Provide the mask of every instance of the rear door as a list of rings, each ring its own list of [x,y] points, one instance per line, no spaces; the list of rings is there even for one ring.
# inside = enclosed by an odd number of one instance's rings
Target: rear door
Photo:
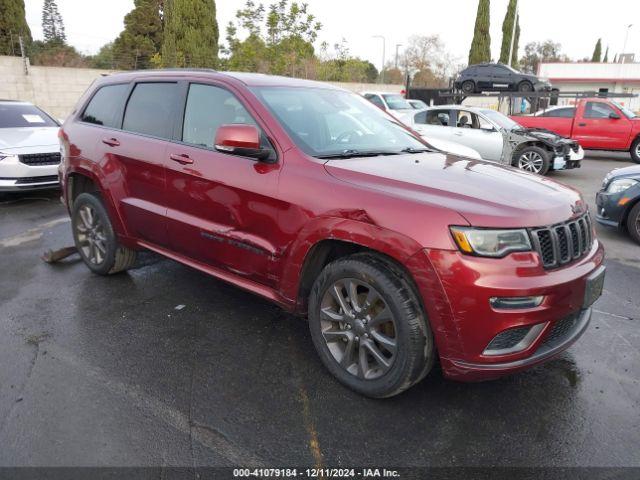
[[[263,146],[273,147],[264,128],[250,108],[230,87],[217,83],[186,83],[182,84],[183,94],[183,120],[174,133],[174,141],[166,152],[167,172],[168,231],[172,250],[180,253],[198,262],[229,271],[267,285],[275,284],[270,270],[278,254],[276,237],[278,233],[277,216],[281,209],[276,197],[278,179],[281,166],[275,158],[272,164],[253,159],[219,152],[214,148],[214,137],[219,126],[227,124],[249,124],[258,126],[262,133]]]
[[[494,90],[508,90],[513,88],[514,81],[513,74],[510,70],[500,65],[497,65],[489,67],[491,80],[491,88]]]
[[[447,107],[442,109],[430,109],[425,111],[419,112],[414,115],[414,120],[413,129],[416,131],[428,141],[430,138],[450,141],[454,141],[453,130],[449,125],[450,115],[450,111]]]
[[[574,133],[573,138],[579,142],[585,148],[621,150],[627,148],[628,142],[632,127],[631,122],[620,110],[606,101],[602,100],[589,100],[582,103],[578,111],[578,115],[574,124]],[[620,118],[611,118],[612,114]]]

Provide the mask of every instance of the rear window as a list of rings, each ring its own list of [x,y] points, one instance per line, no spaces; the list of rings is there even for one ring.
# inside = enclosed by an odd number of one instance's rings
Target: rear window
[[[172,138],[173,114],[177,93],[177,83],[141,83],[136,85],[128,101],[123,120],[123,130],[167,139]]]
[[[16,104],[6,103],[0,105],[0,128],[44,127],[55,127],[59,125],[54,120],[41,110],[33,105],[23,104]]]
[[[129,86],[128,84],[118,84],[105,86],[99,89],[94,95],[87,106],[81,118],[83,122],[114,128],[119,128],[119,113],[121,112]]]

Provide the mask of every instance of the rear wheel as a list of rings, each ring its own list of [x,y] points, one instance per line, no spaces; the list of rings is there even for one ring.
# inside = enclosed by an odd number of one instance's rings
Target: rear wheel
[[[420,303],[406,279],[394,272],[381,260],[370,255],[359,254],[337,260],[326,266],[314,284],[309,301],[309,323],[313,342],[323,363],[338,380],[350,388],[366,396],[381,398],[396,395],[423,378],[432,366],[435,354],[432,335]]]
[[[551,161],[549,152],[541,147],[533,146],[528,146],[518,150],[515,155],[514,166],[524,171],[541,175],[545,175],[548,171],[550,167]]]
[[[461,88],[464,93],[469,94],[474,93],[475,91],[475,83],[471,80],[467,80],[462,83]]]
[[[630,235],[634,241],[640,244],[640,202],[633,207],[628,216],[626,223],[627,229]]]
[[[136,255],[135,251],[122,246],[118,242],[107,213],[101,201],[96,195],[88,193],[82,193],[73,201],[72,220],[72,227],[75,244],[81,257],[90,270],[101,275],[113,274],[130,268],[135,263]]]
[[[632,161],[636,163],[640,163],[640,137],[638,137],[633,143],[630,152]]]

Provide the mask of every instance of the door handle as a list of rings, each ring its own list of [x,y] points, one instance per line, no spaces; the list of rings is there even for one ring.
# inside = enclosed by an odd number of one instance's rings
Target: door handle
[[[585,123],[579,123],[578,126],[583,127],[587,126],[587,124]]]
[[[113,147],[118,146],[120,146],[120,142],[115,138],[103,138],[102,141],[105,144]]]
[[[193,159],[190,158],[189,155],[185,154],[170,154],[169,158],[174,161],[183,165],[189,164],[193,164]]]

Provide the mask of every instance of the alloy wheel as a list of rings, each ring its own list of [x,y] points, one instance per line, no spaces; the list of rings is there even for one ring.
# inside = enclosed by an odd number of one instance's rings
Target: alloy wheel
[[[636,156],[636,158],[640,158],[640,142],[638,142],[636,146],[635,152]]]
[[[544,164],[544,160],[542,156],[538,153],[534,151],[529,151],[521,155],[518,161],[518,167],[523,170],[529,172],[535,173],[539,173],[542,169]]]
[[[78,218],[76,224],[76,228],[78,244],[83,255],[89,262],[95,265],[101,264],[104,260],[107,253],[107,239],[104,224],[92,206],[88,205],[83,205],[78,211]]]
[[[321,303],[320,319],[322,335],[327,347],[338,364],[349,373],[363,380],[371,380],[383,376],[392,367],[397,351],[397,338],[396,321],[388,306],[376,289],[366,282],[351,277],[337,281],[326,290]]]

